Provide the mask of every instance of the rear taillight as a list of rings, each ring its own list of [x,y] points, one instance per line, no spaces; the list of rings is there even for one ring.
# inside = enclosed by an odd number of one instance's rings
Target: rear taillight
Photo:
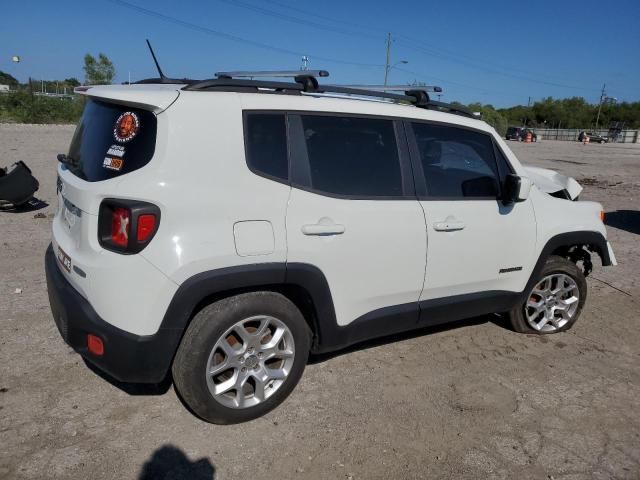
[[[130,226],[130,220],[131,214],[129,209],[120,207],[118,208],[114,208],[111,215],[111,241],[113,245],[125,248],[128,246]]]
[[[138,217],[137,222],[137,238],[136,236],[138,242],[145,242],[151,236],[155,233],[156,223],[156,216],[153,214],[143,214]]]
[[[150,242],[158,229],[160,218],[160,211],[158,207],[147,202],[113,199],[105,199],[100,206],[98,222],[98,239],[101,246],[105,249],[125,254],[139,253]]]

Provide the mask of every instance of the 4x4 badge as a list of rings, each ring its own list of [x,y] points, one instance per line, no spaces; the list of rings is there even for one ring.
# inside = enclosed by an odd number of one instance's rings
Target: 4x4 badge
[[[137,115],[133,112],[128,111],[121,114],[116,121],[114,126],[113,133],[115,140],[122,143],[130,141],[137,135],[140,125],[140,123]]]

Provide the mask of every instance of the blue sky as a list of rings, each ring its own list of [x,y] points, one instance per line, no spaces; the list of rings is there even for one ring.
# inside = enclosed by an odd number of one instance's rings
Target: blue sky
[[[312,67],[329,69],[332,83],[383,83],[386,33],[393,33],[392,62],[408,60],[391,71],[390,83],[424,82],[444,87],[443,100],[490,103],[499,107],[527,103],[529,95],[535,100],[548,96],[558,98],[581,96],[596,104],[603,83],[607,84],[607,93],[621,101],[640,101],[640,4],[639,0],[601,1],[442,1],[398,0],[392,3],[356,0],[313,2],[298,0],[155,0],[72,0],[48,1],[30,0],[3,5],[0,35],[0,69],[25,82],[27,78],[62,79],[73,76],[83,80],[83,54],[105,52],[115,63],[118,83],[126,80],[130,71],[133,80],[157,75],[143,39],[150,39],[167,76],[209,78],[215,71],[238,69],[298,69],[301,55],[309,55]],[[12,54],[21,56],[20,64],[11,63]]]

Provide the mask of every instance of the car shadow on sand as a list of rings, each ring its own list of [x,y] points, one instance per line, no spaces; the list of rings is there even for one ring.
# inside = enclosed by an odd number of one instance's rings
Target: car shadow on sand
[[[508,330],[512,330],[507,319],[497,314],[485,315],[434,326],[420,328],[401,333],[381,337],[358,343],[337,351],[320,354],[311,354],[309,358],[308,364],[314,364],[321,363],[336,357],[358,351],[381,346],[420,337],[471,326],[479,325],[487,323],[493,323],[498,326]]]
[[[112,385],[130,395],[137,396],[150,396],[163,395],[170,389],[172,382],[170,374],[161,382],[156,384],[136,383],[132,383],[122,382],[114,378],[94,365],[83,357],[82,359],[87,367],[95,374]]]
[[[214,480],[216,471],[215,467],[208,458],[203,458],[191,461],[182,450],[172,445],[163,445],[154,452],[150,459],[145,462],[138,477],[138,480],[156,480],[161,479],[184,480]]]
[[[14,214],[34,212],[40,210],[49,206],[49,203],[43,200],[33,197],[27,202],[18,206],[15,206],[9,203],[4,202],[0,204],[0,212],[14,213]]]
[[[606,212],[604,221],[606,225],[623,230],[635,234],[640,235],[640,211],[634,210],[616,210],[618,211]]]

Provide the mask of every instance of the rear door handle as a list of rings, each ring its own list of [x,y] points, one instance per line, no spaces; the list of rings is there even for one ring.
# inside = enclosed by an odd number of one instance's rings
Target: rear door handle
[[[344,225],[332,223],[334,222],[329,219],[321,218],[318,223],[314,224],[307,224],[302,226],[301,230],[303,234],[308,235],[324,236],[333,235],[343,234],[346,229]]]
[[[447,218],[444,222],[438,222],[434,223],[434,229],[437,231],[456,231],[461,230],[465,228],[465,223],[461,221],[456,220]]]

